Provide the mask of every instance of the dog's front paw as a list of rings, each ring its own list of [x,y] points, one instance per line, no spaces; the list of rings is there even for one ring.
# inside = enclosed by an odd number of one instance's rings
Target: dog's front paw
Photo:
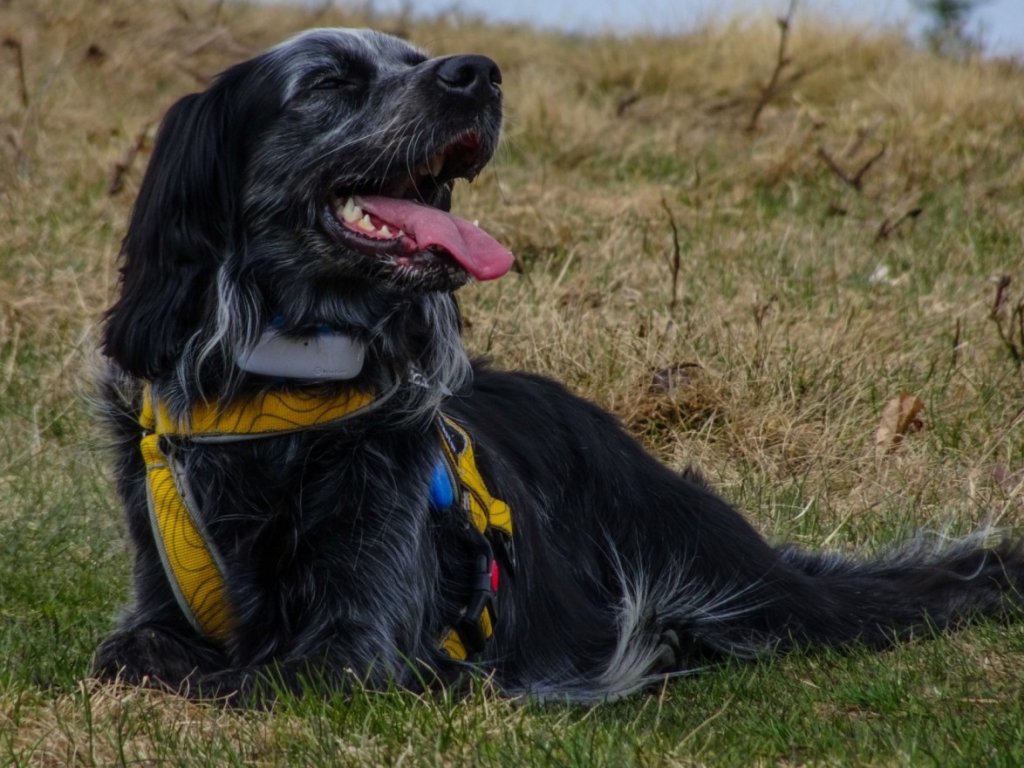
[[[117,630],[102,642],[93,659],[92,675],[101,680],[163,689],[187,694],[195,676],[226,666],[226,661],[218,651],[200,640],[184,638],[175,632],[155,625],[144,624]]]

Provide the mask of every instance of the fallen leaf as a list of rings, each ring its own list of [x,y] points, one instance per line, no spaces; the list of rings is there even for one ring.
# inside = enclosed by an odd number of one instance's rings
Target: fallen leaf
[[[888,454],[895,450],[902,443],[904,436],[923,430],[924,423],[920,416],[925,404],[917,396],[906,393],[902,393],[887,403],[883,409],[879,425],[875,434],[875,445],[876,455]]]

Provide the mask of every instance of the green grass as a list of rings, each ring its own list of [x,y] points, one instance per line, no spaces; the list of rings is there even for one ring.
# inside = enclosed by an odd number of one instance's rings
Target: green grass
[[[660,458],[677,469],[693,462],[773,540],[859,551],[881,548],[919,528],[957,535],[990,521],[1019,532],[1024,528],[1024,378],[989,318],[998,276],[1012,276],[1008,307],[1024,296],[1024,170],[1018,128],[1024,109],[1024,71],[1011,62],[948,62],[927,56],[889,33],[864,34],[798,18],[789,54],[804,76],[784,83],[751,133],[744,128],[775,59],[774,23],[708,28],[677,39],[589,41],[471,23],[405,23],[344,13],[186,2],[42,0],[7,4],[0,31],[22,45],[26,101],[14,47],[0,51],[0,497],[0,765],[341,765],[1021,765],[1024,761],[1024,625],[986,623],[944,637],[923,637],[889,652],[811,653],[710,669],[620,702],[591,707],[504,700],[482,680],[468,697],[397,692],[286,696],[270,711],[240,712],[147,691],[98,686],[86,679],[91,653],[129,595],[130,561],[103,440],[89,411],[96,328],[116,285],[117,247],[148,150],[129,169],[123,193],[107,194],[114,166],[171,102],[213,72],[308,25],[366,23],[407,32],[435,52],[484,51],[498,60],[504,72],[508,117],[505,143],[489,172],[456,195],[456,207],[514,249],[523,273],[462,291],[469,346],[503,365],[548,372],[611,410]],[[891,453],[875,453],[874,438],[884,404],[903,391],[922,398],[925,427]],[[854,190],[822,161],[821,148],[851,174],[884,145],[885,151]],[[671,218],[678,228],[681,258],[673,307]],[[667,392],[650,384],[666,367],[686,372]]]

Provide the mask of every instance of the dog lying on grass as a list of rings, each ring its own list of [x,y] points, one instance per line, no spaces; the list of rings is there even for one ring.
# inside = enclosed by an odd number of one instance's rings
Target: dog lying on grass
[[[110,366],[101,384],[107,422],[116,438],[118,484],[134,549],[134,600],[94,658],[95,675],[200,695],[249,697],[276,685],[298,691],[306,684],[424,687],[453,684],[473,669],[491,675],[501,691],[588,701],[624,695],[662,678],[729,657],[752,657],[804,645],[884,647],[924,627],[945,628],[1019,604],[1024,555],[1017,541],[986,548],[977,537],[935,552],[914,543],[879,559],[863,562],[771,546],[694,475],[679,476],[649,457],[608,414],[545,378],[471,363],[462,345],[455,290],[471,279],[497,279],[511,267],[512,255],[476,226],[449,213],[454,182],[476,176],[495,150],[503,113],[498,65],[484,56],[429,57],[398,39],[369,31],[321,29],[307,32],[222,73],[206,92],[185,96],[164,117],[124,241],[121,292],[106,318],[102,347]]]

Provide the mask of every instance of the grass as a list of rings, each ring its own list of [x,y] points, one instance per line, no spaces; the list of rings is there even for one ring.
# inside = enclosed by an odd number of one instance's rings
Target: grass
[[[990,317],[999,277],[1011,276],[1003,317],[1024,294],[1024,171],[1019,132],[1024,110],[1024,70],[1010,61],[947,62],[916,50],[895,34],[844,29],[797,17],[780,83],[752,131],[745,129],[775,62],[777,30],[770,20],[705,28],[675,39],[588,40],[453,20],[413,23],[346,13],[204,2],[14,0],[0,19],[0,351],[0,764],[39,765],[181,764],[504,765],[1018,765],[1024,762],[1024,626],[985,624],[883,653],[814,653],[713,669],[628,700],[590,708],[502,700],[482,683],[466,700],[391,692],[285,699],[271,712],[235,712],[149,692],[97,686],[85,679],[91,653],[128,593],[129,559],[103,447],[88,410],[96,328],[116,284],[116,253],[156,123],[166,106],[226,65],[309,25],[368,23],[405,34],[435,52],[486,51],[503,66],[508,116],[505,144],[489,171],[457,195],[456,207],[511,246],[521,273],[463,291],[468,345],[504,365],[548,372],[615,412],[654,453],[675,468],[694,463],[772,539],[844,549],[878,549],[919,527],[954,535],[990,521],[1017,531],[1024,525],[1024,390],[1021,370]],[[904,391],[924,401],[924,426],[892,451],[875,451],[875,433],[885,403]],[[673,222],[681,256],[674,270]],[[881,151],[854,186],[849,180]]]

